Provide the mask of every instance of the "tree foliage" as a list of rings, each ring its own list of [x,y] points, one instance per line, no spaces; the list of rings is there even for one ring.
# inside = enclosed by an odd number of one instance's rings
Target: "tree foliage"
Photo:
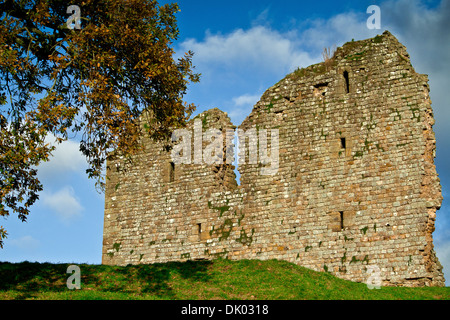
[[[47,161],[55,146],[45,143],[45,137],[51,134],[56,137],[58,142],[64,141],[73,132],[81,134],[80,150],[86,156],[89,166],[87,173],[101,187],[103,183],[102,171],[112,150],[119,150],[128,155],[139,149],[140,126],[138,121],[143,114],[147,114],[146,131],[154,138],[166,137],[170,128],[183,125],[194,109],[194,105],[184,103],[182,99],[190,82],[197,82],[200,76],[193,72],[192,53],[188,52],[178,59],[174,58],[173,42],[179,37],[175,14],[179,9],[176,4],[159,5],[155,0],[80,0],[77,4],[79,9],[80,29],[69,23],[76,11],[68,12],[68,7],[74,3],[61,0],[0,0],[0,215],[7,216],[14,211],[22,221],[26,220],[30,207],[37,199],[42,186],[37,176],[36,167],[43,161]],[[0,227],[0,247],[7,231]]]

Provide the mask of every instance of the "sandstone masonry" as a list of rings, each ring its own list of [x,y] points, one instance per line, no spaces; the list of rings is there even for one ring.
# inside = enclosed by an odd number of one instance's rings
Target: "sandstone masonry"
[[[442,267],[434,253],[432,237],[436,213],[442,202],[441,188],[434,164],[435,138],[431,127],[434,123],[427,76],[415,73],[405,48],[387,31],[372,39],[349,42],[337,49],[332,59],[291,73],[266,91],[239,128],[246,132],[251,129],[279,129],[279,161],[277,174],[261,175],[262,163],[241,162],[238,167],[241,184],[237,185],[233,165],[225,162],[218,164],[173,164],[169,142],[155,142],[143,136],[145,150],[134,157],[132,165],[121,171],[123,158],[108,162],[102,260],[104,264],[120,265],[218,258],[239,259],[282,259],[319,271],[325,271],[348,280],[366,282],[374,265],[378,268],[383,285],[410,286],[444,286]],[[211,109],[197,116],[202,122],[202,129],[220,129],[226,136],[226,129],[236,129],[226,114],[218,109]],[[192,131],[194,122],[190,121],[186,128]]]

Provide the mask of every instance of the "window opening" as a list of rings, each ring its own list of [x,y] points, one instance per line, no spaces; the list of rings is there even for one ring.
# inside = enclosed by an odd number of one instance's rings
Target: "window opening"
[[[346,138],[340,138],[341,146],[342,149],[346,149]]]
[[[172,182],[175,180],[175,164],[174,162],[170,162],[169,175],[169,181]]]
[[[345,70],[343,74],[345,81],[346,94],[347,93],[349,93],[350,92],[349,87],[349,73],[346,71]]]
[[[200,222],[199,224],[198,222],[197,227],[198,239],[201,240],[202,227]]]

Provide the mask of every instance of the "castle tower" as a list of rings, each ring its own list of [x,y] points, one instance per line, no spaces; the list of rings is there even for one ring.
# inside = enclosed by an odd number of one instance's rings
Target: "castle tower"
[[[441,188],[434,164],[435,140],[432,127],[434,123],[427,76],[415,73],[405,47],[387,31],[375,38],[345,43],[329,60],[291,73],[265,92],[250,114],[239,127],[240,185],[236,183],[233,164],[229,161],[235,148],[231,138],[235,129],[227,115],[218,109],[208,110],[190,121],[177,142],[164,143],[142,138],[146,150],[134,158],[132,166],[123,173],[115,170],[121,159],[110,161],[105,199],[103,263],[119,265],[216,258],[243,259],[282,259],[319,271],[327,271],[347,280],[365,282],[375,269],[384,284],[403,286],[444,285],[442,268],[434,252],[432,236],[436,213],[442,202]],[[185,161],[174,161],[174,150],[182,150],[178,155]]]

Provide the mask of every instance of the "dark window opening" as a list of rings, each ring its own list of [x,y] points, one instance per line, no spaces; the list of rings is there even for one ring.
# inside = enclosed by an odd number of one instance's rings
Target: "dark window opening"
[[[199,238],[200,240],[201,238],[202,228],[201,223],[198,223],[197,226],[197,231]]]
[[[172,182],[175,180],[175,164],[174,162],[170,162],[169,173],[169,181]]]
[[[349,93],[350,92],[349,87],[349,73],[346,71],[345,70],[343,74],[345,81],[346,94],[347,93]]]
[[[339,212],[340,216],[340,229],[343,230],[344,228],[344,212],[342,211]]]
[[[346,138],[340,138],[341,146],[342,149],[345,149],[346,147]]]

